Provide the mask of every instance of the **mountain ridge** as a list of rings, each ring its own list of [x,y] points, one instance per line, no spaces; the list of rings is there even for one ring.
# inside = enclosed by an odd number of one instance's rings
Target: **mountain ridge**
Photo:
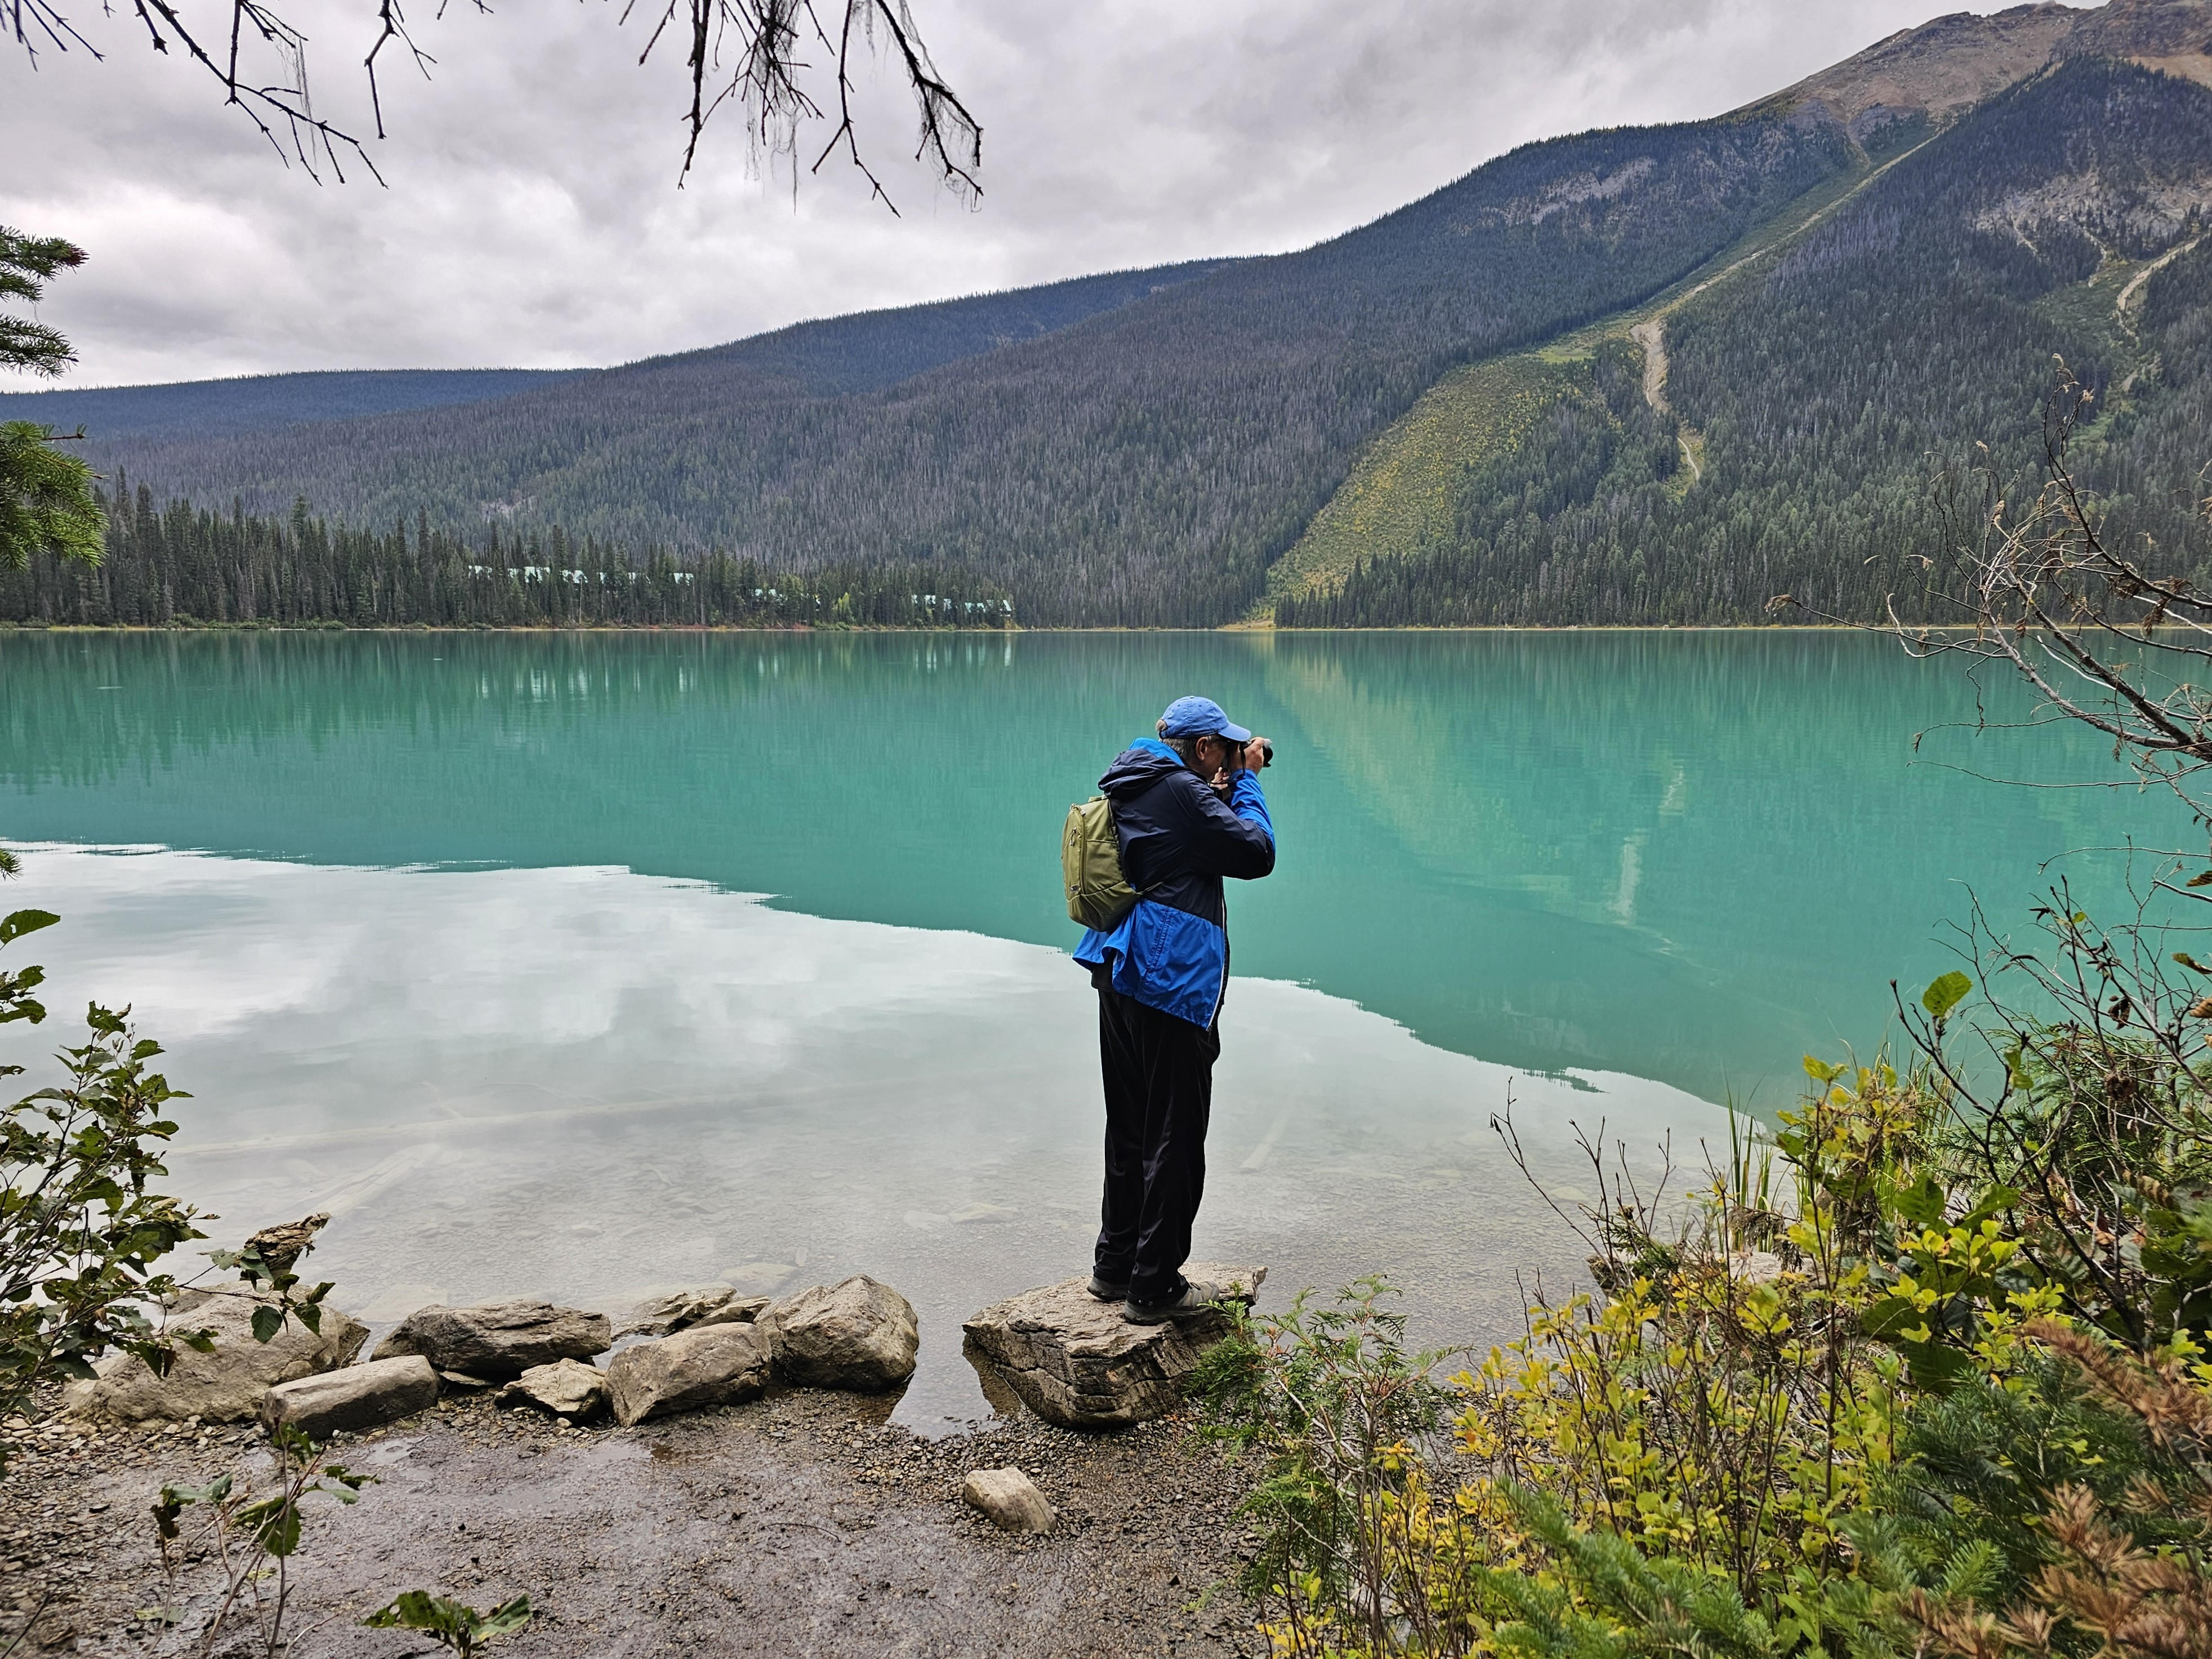
[[[271,428],[483,403],[577,376],[708,368],[736,363],[755,371],[754,392],[780,389],[817,395],[892,382],[940,362],[1047,332],[1141,295],[1235,263],[1224,258],[1117,270],[1017,289],[806,320],[714,345],[662,353],[607,368],[317,371],[111,387],[48,389],[0,394],[0,419],[31,420],[64,428],[86,424],[95,443],[119,438],[233,436]],[[286,398],[294,390],[322,392],[321,398]]]

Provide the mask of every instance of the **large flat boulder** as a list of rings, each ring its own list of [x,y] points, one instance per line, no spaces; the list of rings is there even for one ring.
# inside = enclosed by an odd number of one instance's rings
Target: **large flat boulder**
[[[1123,1318],[1121,1304],[1100,1302],[1089,1295],[1085,1276],[1030,1291],[974,1315],[963,1326],[971,1353],[979,1353],[1023,1403],[1046,1420],[1073,1429],[1099,1430],[1122,1427],[1163,1415],[1180,1402],[1184,1382],[1206,1349],[1229,1332],[1231,1322],[1225,1310],[1155,1325],[1137,1325]],[[1193,1263],[1185,1270],[1189,1277],[1231,1286],[1236,1300],[1249,1306],[1266,1275],[1266,1268]]]
[[[513,1380],[529,1369],[567,1358],[586,1359],[607,1350],[612,1344],[611,1323],[607,1316],[528,1299],[514,1299],[467,1307],[425,1306],[412,1313],[376,1346],[374,1358],[382,1359],[416,1353],[428,1359],[435,1370],[490,1382]]]
[[[264,1395],[259,1413],[262,1424],[272,1432],[283,1425],[296,1427],[319,1442],[339,1431],[358,1431],[384,1425],[429,1408],[439,1398],[439,1380],[428,1360],[420,1356],[405,1356],[353,1365],[271,1387]]]
[[[915,1371],[919,1345],[918,1320],[912,1305],[897,1291],[865,1275],[854,1275],[834,1285],[811,1287],[769,1307],[758,1319],[773,1345],[777,1369],[792,1381],[815,1387],[878,1392],[905,1382]]]
[[[75,1414],[132,1423],[159,1420],[244,1421],[257,1416],[264,1395],[270,1388],[350,1364],[368,1336],[367,1327],[333,1307],[322,1307],[319,1333],[310,1331],[295,1316],[265,1344],[256,1341],[251,1328],[252,1312],[268,1299],[245,1293],[196,1293],[170,1311],[172,1332],[209,1330],[214,1338],[214,1351],[204,1353],[179,1344],[167,1376],[159,1376],[133,1354],[112,1354],[95,1363],[95,1376],[68,1386],[62,1409]]]
[[[687,1330],[660,1340],[639,1343],[613,1356],[605,1373],[609,1400],[617,1422],[627,1427],[648,1419],[757,1398],[765,1390],[771,1368],[769,1343],[757,1324],[730,1323]]]

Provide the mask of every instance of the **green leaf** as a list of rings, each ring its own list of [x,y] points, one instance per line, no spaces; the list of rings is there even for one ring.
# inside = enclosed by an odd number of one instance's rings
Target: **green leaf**
[[[178,1519],[184,1508],[196,1503],[219,1502],[228,1495],[232,1487],[231,1477],[226,1474],[206,1485],[197,1486],[165,1486],[161,1488],[158,1501],[151,1507],[159,1535],[164,1541],[174,1541],[179,1535]]]
[[[282,1310],[263,1304],[256,1308],[252,1316],[252,1330],[256,1341],[264,1344],[271,1340],[282,1328],[284,1317]]]
[[[2172,959],[2182,966],[2199,974],[2212,976],[2212,968],[2209,968],[2197,961],[2187,951],[2175,951]]]
[[[2009,1213],[2019,1206],[2021,1195],[2019,1189],[2005,1185],[1996,1185],[1990,1188],[1958,1224],[1971,1230],[1978,1228],[1984,1220]]]
[[[1954,970],[1941,976],[1930,983],[1923,993],[1921,1000],[1924,1008],[1936,1020],[1942,1020],[1972,990],[1972,981],[1965,973]]]
[[[478,1644],[522,1628],[533,1614],[526,1595],[520,1595],[483,1614],[456,1601],[417,1590],[405,1592],[362,1621],[371,1628],[404,1628],[424,1632],[459,1655],[471,1654]]]
[[[1927,1393],[1940,1395],[1949,1394],[1973,1371],[1973,1358],[1955,1349],[1937,1346],[1931,1343],[1898,1341],[1893,1344],[1905,1358],[1913,1386]]]
[[[370,1628],[403,1628],[423,1631],[442,1637],[473,1637],[481,1626],[481,1618],[474,1611],[458,1602],[419,1590],[405,1591],[362,1622]]]
[[[1876,1302],[1862,1316],[1862,1326],[1867,1334],[1880,1339],[1886,1339],[1918,1324],[1923,1317],[1911,1299],[1900,1297],[1889,1297]]]
[[[58,915],[42,910],[26,908],[10,914],[0,921],[0,945],[4,945],[27,935],[58,923],[60,919]]]
[[[261,1549],[271,1557],[287,1558],[296,1551],[301,1535],[301,1517],[298,1505],[287,1496],[276,1496],[245,1507],[237,1516],[240,1524],[249,1529]]]
[[[1893,1196],[1893,1207],[1901,1218],[1917,1226],[1923,1228],[1938,1224],[1943,1218],[1947,1196],[1932,1176],[1923,1175],[1916,1183],[1896,1189]]]

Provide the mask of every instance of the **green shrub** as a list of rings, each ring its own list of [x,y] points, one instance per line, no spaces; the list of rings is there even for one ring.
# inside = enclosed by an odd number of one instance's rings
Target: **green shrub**
[[[159,1155],[177,1126],[162,1115],[169,1101],[185,1097],[150,1066],[161,1048],[131,1033],[127,1014],[91,1005],[85,1043],[60,1051],[64,1079],[0,1108],[0,1416],[21,1413],[40,1384],[58,1376],[86,1376],[93,1358],[113,1347],[137,1354],[158,1372],[166,1370],[174,1350],[142,1310],[178,1288],[156,1266],[179,1245],[201,1237],[192,1209],[153,1190],[150,1183],[166,1173]],[[42,1023],[47,1011],[33,994],[45,981],[42,969],[32,966],[0,973],[0,1024]],[[25,909],[0,920],[0,947],[56,922],[48,912]],[[21,1074],[23,1066],[0,1065],[0,1079]]]

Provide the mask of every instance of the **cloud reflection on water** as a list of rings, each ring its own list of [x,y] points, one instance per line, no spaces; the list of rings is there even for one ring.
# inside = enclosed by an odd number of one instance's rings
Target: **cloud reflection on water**
[[[904,1291],[922,1314],[924,1365],[898,1416],[923,1428],[981,1413],[984,1403],[958,1351],[961,1317],[1013,1290],[1085,1270],[1095,1223],[1098,1126],[1092,994],[1062,952],[1000,939],[799,915],[702,884],[605,868],[376,871],[155,852],[38,847],[9,898],[60,912],[64,925],[40,936],[57,1017],[88,997],[131,1001],[187,1102],[173,1169],[179,1194],[220,1214],[219,1240],[319,1207],[336,1212],[315,1263],[344,1307],[392,1319],[413,1298],[534,1295],[617,1306],[645,1291],[734,1272],[765,1290],[869,1272]],[[1509,1165],[1488,1126],[1510,1086],[1542,1167],[1571,1182],[1570,1118],[1647,1149],[1671,1130],[1679,1153],[1719,1127],[1716,1109],[1667,1085],[1607,1073],[1541,1079],[1435,1048],[1352,1003],[1281,981],[1237,980],[1228,1000],[1199,1255],[1270,1265],[1270,1296],[1382,1270],[1407,1288],[1420,1340],[1492,1340],[1517,1328],[1519,1273],[1575,1271],[1575,1243]]]

